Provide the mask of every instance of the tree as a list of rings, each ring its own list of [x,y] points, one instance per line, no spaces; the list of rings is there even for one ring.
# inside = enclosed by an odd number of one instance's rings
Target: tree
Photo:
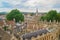
[[[5,26],[3,28],[5,32],[7,30],[7,26]]]
[[[19,22],[19,21],[23,22],[24,20],[24,16],[19,10],[15,9],[13,10],[9,13],[7,14],[6,19],[9,20],[13,20],[15,17],[15,22]]]
[[[43,22],[45,20],[45,16],[42,16],[41,19]]]
[[[59,21],[60,23],[60,13],[58,13],[57,16],[57,21]]]
[[[46,14],[47,15],[43,17],[44,20],[50,21],[51,20],[52,21],[57,20],[57,11],[55,10],[51,10]],[[42,19],[42,17],[40,18]]]
[[[50,21],[56,20],[57,15],[57,11],[56,10],[52,10],[50,11],[49,11],[47,15],[45,16],[47,16],[47,20],[49,21],[52,20]]]
[[[34,14],[35,13],[31,13],[30,16],[33,16]]]

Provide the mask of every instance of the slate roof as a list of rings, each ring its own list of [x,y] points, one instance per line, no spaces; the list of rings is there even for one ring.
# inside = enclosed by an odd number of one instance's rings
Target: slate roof
[[[22,38],[27,39],[31,39],[31,37],[37,37],[39,35],[45,34],[49,31],[45,29],[43,30],[39,30],[35,32],[23,34],[22,37]]]

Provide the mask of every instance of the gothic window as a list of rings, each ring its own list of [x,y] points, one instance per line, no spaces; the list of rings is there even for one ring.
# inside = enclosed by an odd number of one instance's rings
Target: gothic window
[[[2,37],[0,35],[0,40],[2,40]]]
[[[50,38],[53,40],[53,36]]]
[[[35,39],[38,40],[40,39]]]
[[[59,34],[59,38],[60,40],[60,36]]]

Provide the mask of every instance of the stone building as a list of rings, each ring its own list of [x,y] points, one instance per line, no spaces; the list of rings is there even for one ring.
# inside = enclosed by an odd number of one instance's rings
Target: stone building
[[[5,20],[0,18],[0,26],[3,26],[4,24],[3,20]]]
[[[0,30],[0,40],[11,40],[11,35],[7,33],[1,29]]]
[[[51,27],[53,26],[49,27],[45,29],[38,30],[34,32],[23,34],[21,40],[59,40],[59,34],[60,36],[59,31],[60,29],[55,26]]]
[[[52,22],[50,21],[50,22],[47,22],[46,20],[45,21],[40,21],[38,19],[39,17],[38,15],[36,16],[36,15],[32,17],[29,16],[30,18],[26,21],[27,22],[27,31],[29,31],[30,33],[27,33],[23,35],[21,40],[59,40],[60,37],[60,22],[57,21],[57,22],[54,20],[54,22]],[[35,30],[36,32],[39,33],[39,32],[37,32],[36,30],[40,31],[39,30],[46,29],[47,30],[47,33],[46,34],[44,34],[44,31],[42,31],[43,32],[42,35],[38,35],[35,33]],[[30,21],[29,19],[31,19]],[[47,28],[49,28],[49,30]],[[41,32],[40,32],[41,33]],[[37,36],[36,36],[37,35]]]

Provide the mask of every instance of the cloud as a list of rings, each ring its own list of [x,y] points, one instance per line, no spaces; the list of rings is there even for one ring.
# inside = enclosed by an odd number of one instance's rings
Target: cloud
[[[21,3],[21,0],[7,0],[4,2],[10,3],[12,5],[17,5]]]
[[[35,7],[39,5],[42,7],[48,7],[49,8],[53,6],[56,2],[56,0],[29,0],[25,2],[25,4],[26,6]]]
[[[0,10],[5,11],[3,10],[4,8],[7,12],[7,10],[17,8],[21,10],[22,11],[35,11],[37,7],[39,10],[40,11],[47,11],[52,9],[56,9],[56,10],[60,11],[59,9],[60,9],[59,3],[60,5],[60,0],[0,0]]]
[[[13,9],[7,8],[0,8],[0,12],[8,12]]]

